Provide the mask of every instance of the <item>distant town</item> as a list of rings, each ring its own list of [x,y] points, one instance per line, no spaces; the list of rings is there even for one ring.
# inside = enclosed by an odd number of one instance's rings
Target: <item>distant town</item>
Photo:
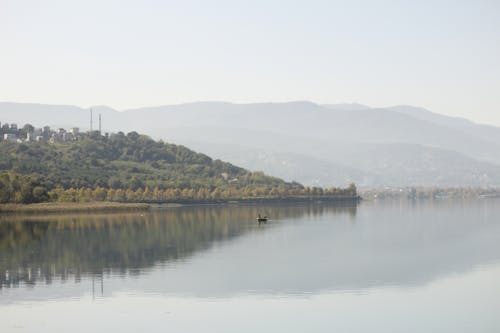
[[[81,140],[89,132],[81,132],[79,127],[73,127],[68,129],[62,128],[53,129],[49,126],[45,126],[41,128],[36,128],[30,124],[27,124],[22,127],[18,127],[18,125],[14,123],[4,123],[0,122],[0,141],[9,142],[16,142],[20,143],[25,142],[45,142],[49,143],[62,142],[68,142]],[[100,129],[97,131],[92,131],[102,134]],[[103,135],[108,136],[108,132]]]

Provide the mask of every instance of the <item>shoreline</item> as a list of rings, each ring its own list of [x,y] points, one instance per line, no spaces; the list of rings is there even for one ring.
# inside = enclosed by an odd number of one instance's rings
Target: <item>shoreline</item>
[[[363,200],[361,196],[332,196],[314,197],[287,197],[265,198],[243,198],[221,199],[210,199],[206,200],[190,199],[184,199],[165,201],[145,201],[144,203],[152,205],[203,205],[236,204],[247,204],[286,203],[292,204],[297,203],[331,203],[336,202],[343,203],[341,202],[358,203]]]
[[[164,202],[137,202],[133,203],[113,202],[87,202],[83,203],[67,202],[51,202],[27,204],[0,204],[0,214],[28,214],[51,213],[94,213],[117,212],[123,212],[144,211],[168,207],[173,207],[195,205],[215,205],[248,204],[252,205],[259,204],[290,204],[313,203],[359,203],[362,199],[358,196],[354,197],[302,197],[280,198],[262,198],[219,200],[180,200]]]
[[[145,211],[150,209],[150,205],[143,203],[128,203],[106,202],[73,203],[68,203],[50,202],[48,203],[18,204],[0,204],[0,214],[15,214],[19,213],[26,214],[51,213],[87,213],[118,212],[122,212]]]

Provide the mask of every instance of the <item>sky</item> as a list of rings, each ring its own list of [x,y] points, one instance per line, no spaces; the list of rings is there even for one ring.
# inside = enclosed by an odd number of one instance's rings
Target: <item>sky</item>
[[[378,107],[404,104],[424,107],[435,112],[500,126],[500,1],[440,1],[313,1],[190,1],[128,0],[112,1],[0,0],[0,101],[68,104],[82,106],[107,105],[120,110],[138,107],[201,101],[226,101],[241,103],[307,100],[319,103],[355,102]]]

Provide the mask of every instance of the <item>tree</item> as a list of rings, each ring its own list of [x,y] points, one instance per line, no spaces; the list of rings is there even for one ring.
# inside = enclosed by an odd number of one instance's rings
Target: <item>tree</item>
[[[22,131],[24,134],[31,133],[34,131],[34,126],[30,124],[25,124],[22,129]]]
[[[133,131],[128,133],[127,134],[127,138],[131,139],[133,141],[137,141],[140,136],[137,132]]]
[[[108,187],[113,189],[117,189],[122,188],[123,185],[121,180],[117,177],[110,177],[108,181]]]
[[[134,191],[137,191],[138,189],[143,187],[144,186],[143,182],[137,177],[135,176],[131,179],[129,187]]]
[[[33,189],[32,193],[33,193],[34,202],[44,202],[48,200],[48,194],[46,188],[42,186],[35,186]]]
[[[355,196],[357,195],[357,191],[356,186],[354,183],[352,183],[348,186],[347,190],[347,194],[351,196]]]

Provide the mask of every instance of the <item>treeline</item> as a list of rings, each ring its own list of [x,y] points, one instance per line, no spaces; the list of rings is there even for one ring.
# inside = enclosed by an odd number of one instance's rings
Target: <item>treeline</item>
[[[134,189],[118,189],[98,187],[94,188],[69,188],[57,187],[49,190],[38,178],[10,173],[2,173],[0,177],[0,203],[26,203],[48,202],[89,202],[94,201],[158,203],[167,202],[202,202],[275,198],[273,199],[331,197],[353,197],[357,195],[354,183],[346,188],[333,188],[325,189],[318,187],[291,188],[284,186],[273,186],[245,187],[241,188],[231,187],[223,189],[217,187],[211,188],[201,187],[197,189],[193,188],[173,188],[161,189],[157,187],[151,188],[147,187]]]
[[[140,202],[151,203],[174,202],[206,202],[240,200],[265,199],[311,198],[330,197],[343,197],[348,198],[356,196],[356,189],[354,184],[346,188],[337,188],[325,189],[317,187],[307,187],[291,189],[284,187],[263,186],[259,187],[230,188],[222,189],[217,188],[211,189],[202,187],[198,189],[189,188],[181,189],[177,188],[161,189],[157,187],[151,189],[148,187],[135,190],[109,189],[98,187],[95,189],[84,188],[76,189],[66,189],[59,187],[47,192],[51,201],[64,202],[80,202],[99,201],[122,202]]]

